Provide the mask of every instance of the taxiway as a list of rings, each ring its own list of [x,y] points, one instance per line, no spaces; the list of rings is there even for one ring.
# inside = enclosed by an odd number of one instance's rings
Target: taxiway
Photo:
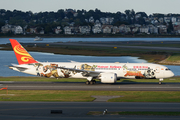
[[[7,119],[20,120],[28,120],[32,119],[43,120],[55,120],[59,119],[68,120],[85,120],[83,119],[89,120],[93,120],[91,119],[98,120],[100,119],[105,120],[113,119],[130,120],[170,120],[168,119],[175,120],[179,120],[179,116],[152,116],[132,115],[88,115],[86,114],[90,111],[101,111],[103,112],[106,108],[108,112],[109,111],[154,111],[169,112],[167,111],[176,112],[180,112],[180,103],[131,103],[124,102],[120,103],[102,102],[95,102],[97,103],[91,102],[0,102],[0,118],[3,120]],[[62,114],[51,114],[51,110],[62,110]]]
[[[11,90],[91,90],[110,91],[180,91],[180,83],[162,83],[162,85],[159,85],[157,81],[157,83],[124,83],[106,84],[102,84],[99,82],[93,85],[87,85],[84,83],[73,82],[69,83],[65,82],[9,82],[1,82],[0,80],[0,88],[8,86],[8,89]]]

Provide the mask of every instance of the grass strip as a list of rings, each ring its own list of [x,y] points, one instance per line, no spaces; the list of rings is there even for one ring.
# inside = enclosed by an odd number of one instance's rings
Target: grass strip
[[[0,81],[10,81],[25,82],[85,82],[86,80],[87,79],[82,79],[68,78],[57,78],[59,79],[53,78],[39,77],[20,77],[16,76],[18,77],[0,77]]]
[[[8,90],[8,94],[7,95],[7,90],[1,90],[0,93],[0,101],[37,101],[62,102],[90,102],[96,99],[90,96],[122,96],[124,97],[114,98],[107,101],[109,102],[180,102],[180,91],[88,91],[68,90]]]
[[[180,116],[180,112],[160,112],[162,111],[158,112],[160,111],[155,112],[151,111],[136,111],[138,112],[134,111],[136,112],[126,111],[122,111],[118,112],[108,112],[104,115],[139,115],[154,116]],[[103,115],[103,112],[101,111],[91,111],[86,114],[88,115]]]

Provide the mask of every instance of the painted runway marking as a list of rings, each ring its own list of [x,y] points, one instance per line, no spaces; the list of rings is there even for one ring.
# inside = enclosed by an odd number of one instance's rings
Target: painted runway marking
[[[116,87],[105,87],[107,86],[102,87],[96,86],[97,87],[91,86],[80,86],[82,87],[76,86],[8,86],[9,88],[16,87],[29,87],[36,88],[34,87],[41,88],[48,88],[53,87],[54,88],[58,87],[59,88],[96,88],[100,89],[104,88],[108,88],[112,89],[113,88],[118,88]],[[141,88],[145,89],[150,88],[157,88],[159,89],[164,88],[162,89],[166,88],[170,89],[175,88],[180,88],[180,87],[119,87],[120,89],[124,88],[122,89],[127,88],[140,89]]]
[[[14,81],[0,81],[0,83],[14,83]]]

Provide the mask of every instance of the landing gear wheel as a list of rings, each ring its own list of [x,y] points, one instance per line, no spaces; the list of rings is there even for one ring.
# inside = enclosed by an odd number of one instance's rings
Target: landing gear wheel
[[[90,80],[92,81],[86,81],[86,83],[84,84],[89,85],[89,84],[92,85],[96,83],[96,81],[94,80]]]
[[[92,81],[90,81],[90,85],[93,85],[95,83]]]
[[[97,81],[94,80],[90,81],[90,83],[91,85],[97,83],[95,82]]]
[[[91,83],[88,81],[86,81],[86,85],[89,85]]]
[[[163,82],[159,81],[159,85],[163,84],[161,83]]]
[[[97,81],[93,80],[93,84],[96,84],[96,82]]]
[[[159,85],[161,85],[163,80],[163,78],[160,78],[159,81]]]

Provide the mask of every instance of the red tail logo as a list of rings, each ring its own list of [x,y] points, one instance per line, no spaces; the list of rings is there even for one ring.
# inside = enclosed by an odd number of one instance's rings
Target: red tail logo
[[[25,49],[26,48],[23,48],[19,42],[17,40],[13,39],[9,39],[11,43],[12,47],[14,51],[19,64],[26,64],[35,63],[39,63],[35,60],[34,59]]]

